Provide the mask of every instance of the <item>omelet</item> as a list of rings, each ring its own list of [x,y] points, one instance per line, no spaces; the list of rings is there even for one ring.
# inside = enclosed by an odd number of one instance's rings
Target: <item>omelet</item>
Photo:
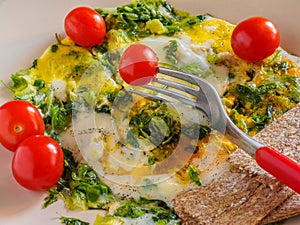
[[[106,41],[92,48],[80,47],[67,37],[63,38],[56,34],[56,41],[47,48],[40,58],[36,59],[31,67],[12,75],[13,84],[11,88],[16,98],[30,101],[38,107],[43,115],[48,134],[56,137],[65,148],[72,150],[75,160],[89,164],[118,196],[137,199],[141,196],[153,199],[160,199],[171,205],[171,201],[178,193],[191,187],[208,184],[229,169],[228,157],[238,147],[219,132],[210,129],[209,122],[204,113],[197,109],[185,107],[178,103],[157,102],[134,95],[128,90],[132,88],[122,80],[118,72],[118,64],[123,52],[130,44],[139,43],[149,46],[156,52],[160,65],[200,76],[208,80],[217,90],[231,119],[246,133],[252,136],[276,118],[295,106],[300,100],[299,59],[280,48],[271,56],[258,63],[249,63],[238,58],[231,49],[230,38],[235,25],[223,20],[207,15],[191,16],[186,12],[178,11],[166,2],[162,1],[140,1],[115,9],[95,9],[104,17],[107,27]]]

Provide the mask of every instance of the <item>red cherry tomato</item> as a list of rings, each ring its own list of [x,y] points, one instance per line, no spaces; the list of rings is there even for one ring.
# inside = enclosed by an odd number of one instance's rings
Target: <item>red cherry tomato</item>
[[[65,18],[64,25],[66,34],[77,44],[81,46],[87,47],[91,47],[96,45],[100,43],[104,39],[106,32],[106,27],[105,22],[102,16],[94,10],[90,8],[86,7],[78,7],[69,12]]]
[[[56,141],[49,137],[40,135],[36,135],[28,138],[21,142],[18,147],[14,155],[12,163],[12,167],[13,175],[18,183],[22,186],[28,189],[33,190],[45,190],[50,188],[56,184],[61,176],[63,171],[64,163],[64,157],[63,152],[60,146]]]
[[[261,17],[253,17],[245,20],[238,24],[235,28],[232,34],[231,39],[231,45],[234,52],[237,56],[244,60],[252,62],[256,62],[264,59],[273,54],[278,47],[280,43],[280,34],[277,27],[269,20],[265,18]]]
[[[7,102],[0,107],[0,119],[1,123],[0,136],[0,143],[6,148],[11,151],[15,151],[20,142],[33,135],[44,134],[45,128],[44,122],[42,117],[39,111],[35,106],[28,102],[21,100],[15,100]]]
[[[136,86],[143,85],[149,83],[156,75],[158,71],[158,59],[154,51],[149,47],[142,44],[133,44],[127,48],[121,58],[119,66],[119,71],[120,75],[126,83]]]

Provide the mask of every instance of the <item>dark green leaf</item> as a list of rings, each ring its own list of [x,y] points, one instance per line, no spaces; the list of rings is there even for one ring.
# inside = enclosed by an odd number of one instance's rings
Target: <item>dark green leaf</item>
[[[50,205],[58,200],[58,193],[56,189],[54,188],[50,188],[52,189],[47,190],[48,194],[44,200],[43,208],[46,208]]]
[[[37,79],[39,80],[35,80],[33,86],[37,87],[38,91],[39,90],[45,87],[45,81],[43,80]]]
[[[145,213],[145,211],[141,209],[138,205],[131,201],[123,201],[121,206],[114,212],[114,216],[116,216],[128,218],[137,218],[143,216]]]
[[[89,225],[89,223],[76,218],[70,218],[61,216],[60,219],[61,223],[67,225]]]
[[[199,169],[197,169],[195,165],[191,164],[190,163],[188,170],[188,174],[190,178],[197,186],[201,186],[202,184],[200,178],[200,173]]]

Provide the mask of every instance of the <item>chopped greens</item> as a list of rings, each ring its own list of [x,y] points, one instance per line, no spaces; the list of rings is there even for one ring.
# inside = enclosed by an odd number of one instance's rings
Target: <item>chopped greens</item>
[[[159,145],[162,141],[162,144],[166,144],[172,142],[177,141],[180,130],[181,125],[177,118],[175,118],[166,104],[159,102],[148,101],[143,106],[138,108],[138,111],[133,114],[130,118],[129,126],[130,126],[132,134],[138,138],[143,138],[151,141],[155,145]]]
[[[96,173],[92,168],[85,164],[81,165],[77,165],[74,160],[71,153],[68,150],[64,149],[65,157],[65,163],[64,172],[56,187],[53,188],[48,191],[48,195],[45,199],[44,208],[48,207],[49,205],[57,200],[57,196],[60,196],[64,201],[66,205],[69,209],[84,209],[84,210],[93,208],[94,209],[108,209],[108,204],[116,200],[115,197],[108,186],[99,179]]]
[[[76,218],[71,218],[62,216],[59,218],[62,224],[69,225],[88,225],[91,223],[86,222]]]
[[[178,58],[177,53],[178,45],[179,45],[177,41],[176,40],[173,40],[169,41],[169,42],[168,46],[165,46],[164,49],[166,52],[166,58],[171,64],[175,64],[176,65],[178,61],[177,56]]]
[[[123,225],[124,223],[124,221],[119,218],[113,216],[109,216],[109,215],[104,217],[97,214],[96,217],[96,219],[93,225]]]
[[[107,30],[122,30],[126,32],[131,38],[135,38],[148,36],[154,33],[158,33],[171,34],[175,32],[181,30],[179,26],[174,24],[182,18],[179,15],[170,4],[169,4],[164,0],[140,0],[124,6],[117,7],[116,11],[111,12],[103,9],[96,9],[104,18],[107,26]]]
[[[196,63],[189,63],[191,64],[187,64],[182,66],[178,68],[178,70],[188,73],[196,75],[203,75],[203,69],[200,64]]]
[[[71,102],[63,102],[59,101],[55,98],[54,93],[49,85],[46,85],[44,80],[38,79],[31,81],[31,75],[29,70],[24,70],[12,75],[11,77],[14,84],[10,87],[14,94],[16,99],[26,100],[32,103],[38,107],[43,115],[46,126],[46,129],[49,134],[52,135],[58,132],[65,130],[70,123],[71,119],[71,114],[72,106]]]
[[[108,36],[107,42],[103,44],[104,46],[111,45],[111,42],[118,46],[122,43],[128,43],[130,39],[134,40],[155,34],[162,35],[172,35],[177,32],[184,30],[184,29],[201,22],[205,19],[205,16],[200,15],[196,16],[191,16],[189,13],[175,10],[166,0],[140,0],[138,1],[133,1],[133,3],[118,7],[114,10],[107,9],[109,10],[99,8],[95,9],[104,17],[107,29]]]
[[[130,129],[127,135],[127,142],[138,149],[139,145],[139,140],[148,140],[156,147],[150,151],[150,155],[148,155],[148,165],[153,165],[157,162],[160,162],[170,156],[175,149],[181,135],[182,135],[191,140],[195,139],[198,141],[209,135],[210,131],[209,127],[193,123],[186,122],[184,123],[181,122],[180,115],[176,115],[168,105],[162,102],[155,102],[148,100],[139,104],[139,107],[136,111],[134,108],[131,114],[129,123]]]
[[[125,200],[120,202],[120,207],[118,207],[114,213],[114,216],[118,216],[126,218],[137,218],[146,214],[146,213],[150,213],[152,216],[152,220],[157,224],[166,224],[172,220],[177,220],[178,218],[173,209],[172,209],[164,202],[160,200],[153,200],[142,197],[140,197],[140,199],[135,201],[131,201]]]
[[[137,218],[143,216],[146,212],[142,209],[136,204],[132,201],[124,201],[120,203],[121,206],[117,208],[118,209],[114,212],[114,216],[125,217],[133,218]]]
[[[249,82],[238,84],[229,90],[225,96],[225,100],[234,97],[233,105],[230,105],[231,110],[230,115],[231,119],[245,132],[251,135],[254,135],[275,119],[300,102],[300,82],[298,77],[293,76],[279,75],[271,73],[269,74],[264,74],[263,82],[259,83],[251,81]]]
[[[195,165],[191,164],[190,163],[188,170],[188,174],[191,180],[192,181],[194,182],[196,186],[201,186],[202,184],[199,176],[200,174],[200,172]]]
[[[59,195],[63,199],[67,207],[72,210],[75,209],[101,209],[108,210],[110,206],[114,204],[118,205],[113,213],[104,217],[98,216],[94,224],[107,224],[103,222],[115,224],[123,224],[121,218],[138,218],[146,214],[150,214],[152,216],[152,220],[157,224],[168,224],[171,220],[175,222],[178,218],[173,209],[169,207],[166,203],[160,200],[154,200],[141,197],[137,200],[124,200],[120,199],[111,192],[110,188],[99,179],[96,173],[92,168],[85,164],[79,165],[75,162],[70,151],[64,149],[65,155],[65,164],[64,173],[56,187],[50,189],[47,196],[44,201],[44,208],[46,208],[57,200]],[[72,225],[81,225],[86,223],[74,218],[61,217],[60,219],[62,223]]]

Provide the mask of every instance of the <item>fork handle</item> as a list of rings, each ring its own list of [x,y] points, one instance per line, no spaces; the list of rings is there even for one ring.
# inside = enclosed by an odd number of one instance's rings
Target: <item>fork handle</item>
[[[273,148],[269,146],[264,146],[257,149],[255,155],[255,159],[259,166],[269,173],[275,177],[280,181],[295,191],[300,194],[300,164],[281,153]]]

